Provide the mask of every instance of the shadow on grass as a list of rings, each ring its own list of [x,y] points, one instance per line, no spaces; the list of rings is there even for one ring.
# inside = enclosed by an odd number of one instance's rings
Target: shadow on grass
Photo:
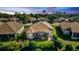
[[[28,46],[25,47],[20,50],[23,51],[58,51],[53,47],[48,47],[50,48],[46,47],[42,48],[38,47]],[[40,49],[41,50],[36,50],[36,49]]]
[[[20,50],[23,51],[34,51],[32,50],[36,48],[37,47],[28,46],[25,47]]]

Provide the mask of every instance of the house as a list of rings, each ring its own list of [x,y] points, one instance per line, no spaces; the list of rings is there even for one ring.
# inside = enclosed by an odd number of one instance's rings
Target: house
[[[45,22],[39,21],[41,22],[38,22],[32,25],[26,30],[26,34],[28,39],[45,39],[43,40],[48,39],[48,37],[52,37],[52,32],[53,28],[52,27],[49,23],[44,21]]]
[[[55,19],[52,21],[57,22],[68,22],[69,20],[69,18],[65,18],[61,17],[59,19]]]
[[[31,17],[29,21],[33,22],[37,20],[36,18],[32,17]]]
[[[45,17],[40,17],[36,20],[41,21],[49,21],[49,19]]]
[[[6,18],[0,18],[0,22],[5,22],[9,20]]]
[[[14,21],[20,22],[19,19],[20,18],[11,17],[13,18],[0,18],[0,22],[3,22]]]
[[[61,22],[60,25],[60,27],[64,35],[70,35],[72,39],[79,39],[79,26],[78,28],[79,24],[78,22]]]
[[[14,21],[15,22],[7,22],[3,23],[5,22],[0,22],[0,39],[5,39],[9,38],[7,39],[12,38],[16,38],[17,33],[18,34],[22,34],[20,33],[24,30],[24,26],[23,25],[19,23]]]
[[[19,18],[11,17],[13,18],[8,18],[9,21],[13,21],[20,22]]]

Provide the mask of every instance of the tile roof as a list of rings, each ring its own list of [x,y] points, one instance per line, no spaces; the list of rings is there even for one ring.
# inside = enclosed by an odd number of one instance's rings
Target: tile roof
[[[63,30],[66,29],[71,28],[71,31],[74,32],[79,32],[79,22],[61,22],[60,25]]]
[[[25,32],[30,33],[42,32],[48,32],[49,29],[53,29],[51,25],[47,22],[44,22],[40,21],[42,22],[38,22],[29,27],[29,29]]]
[[[4,23],[0,22],[0,34],[9,34],[16,33],[22,26],[20,23],[16,22],[8,22]]]

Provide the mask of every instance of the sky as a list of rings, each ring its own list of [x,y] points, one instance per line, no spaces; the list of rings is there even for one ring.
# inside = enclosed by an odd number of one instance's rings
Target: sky
[[[44,13],[41,11],[45,10],[47,14],[48,13],[52,13],[57,11],[60,12],[64,12],[68,14],[79,14],[79,7],[0,7],[0,12],[5,13],[14,14],[16,12],[21,12],[22,13],[23,12],[28,14],[31,13]]]

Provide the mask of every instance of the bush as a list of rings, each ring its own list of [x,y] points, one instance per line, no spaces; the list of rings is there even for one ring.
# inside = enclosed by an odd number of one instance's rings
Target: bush
[[[9,41],[7,42],[2,42],[2,44],[0,44],[1,46],[0,47],[0,51],[13,51],[20,50],[21,47],[22,49],[20,42],[14,41]]]
[[[18,41],[14,40],[14,41],[0,42],[0,51],[19,51],[17,50],[26,51],[43,51],[41,50],[46,51],[52,51],[53,49],[53,41],[26,41],[28,40],[22,41]]]
[[[72,51],[73,50],[73,46],[71,44],[67,44],[65,47],[65,50],[68,51]]]
[[[30,41],[29,44],[29,46],[36,46],[36,41]]]
[[[17,34],[16,38],[19,40],[19,39],[23,39],[21,40],[26,39],[26,33],[24,32],[21,34]]]
[[[0,46],[0,51],[11,51],[13,49],[10,49],[6,46],[2,46],[1,48]]]
[[[44,51],[48,51],[53,50],[53,42],[51,41],[40,41],[38,42],[37,43],[37,47],[43,50]]]
[[[36,49],[36,41],[29,41],[28,46],[23,47],[21,50],[24,51],[34,51],[32,50]]]
[[[62,42],[58,40],[54,40],[54,44],[55,50],[57,50],[63,48],[63,46]]]
[[[1,41],[0,44],[0,51],[8,51],[9,50],[6,45],[4,45]]]
[[[41,50],[45,51],[49,51],[53,50],[53,42],[51,41],[37,41],[39,42],[35,41],[30,41],[28,46],[25,47],[21,50],[24,51],[40,51]]]
[[[77,48],[75,49],[79,50],[79,45],[75,47]]]
[[[21,46],[20,42],[14,41],[10,41],[8,45],[11,50],[12,48],[15,52],[15,50],[20,50]]]
[[[42,51],[42,49],[41,48],[38,48],[34,49],[34,51]]]

